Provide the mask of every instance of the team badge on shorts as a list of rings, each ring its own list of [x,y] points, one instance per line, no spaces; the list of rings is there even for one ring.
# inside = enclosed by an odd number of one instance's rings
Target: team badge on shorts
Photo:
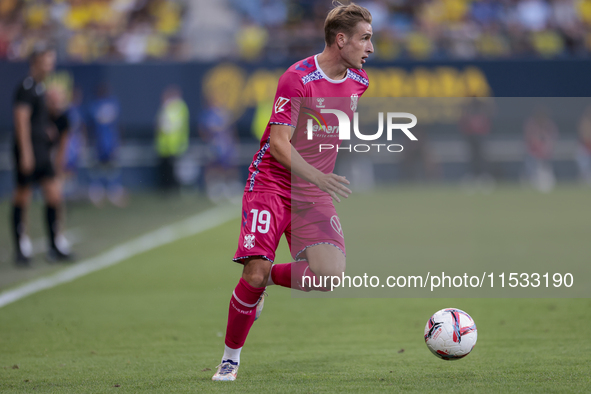
[[[344,236],[341,224],[340,223],[339,217],[337,215],[333,215],[330,220],[331,226],[340,236],[344,238]]]
[[[251,234],[247,234],[244,238],[244,246],[246,249],[250,249],[254,247],[255,245],[255,235]]]

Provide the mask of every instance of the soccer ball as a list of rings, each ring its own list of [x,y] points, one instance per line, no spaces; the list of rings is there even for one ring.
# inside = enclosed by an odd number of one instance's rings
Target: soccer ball
[[[472,318],[464,311],[454,308],[447,308],[439,311],[432,315],[425,327],[424,338],[427,346],[434,355],[445,360],[456,360],[464,357],[470,353],[475,345],[477,340],[477,328]]]

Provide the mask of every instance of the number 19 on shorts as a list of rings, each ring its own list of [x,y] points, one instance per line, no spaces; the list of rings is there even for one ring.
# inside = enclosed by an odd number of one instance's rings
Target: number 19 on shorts
[[[250,211],[253,215],[251,233],[257,232],[264,234],[269,231],[270,225],[271,215],[269,211],[265,210],[260,211],[256,209],[253,209]]]

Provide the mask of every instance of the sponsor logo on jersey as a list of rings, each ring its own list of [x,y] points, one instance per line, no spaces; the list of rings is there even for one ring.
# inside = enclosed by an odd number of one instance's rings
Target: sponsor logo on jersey
[[[255,245],[255,235],[251,234],[247,234],[244,238],[244,247],[247,249],[252,249]]]
[[[351,103],[350,107],[352,111],[356,111],[358,104],[358,95],[354,93],[354,94],[351,95]]]
[[[295,68],[296,70],[305,71],[307,70],[307,68],[312,67],[312,64],[308,63],[306,58],[301,64],[297,64]],[[306,68],[302,67],[302,65],[306,67]]]
[[[309,112],[304,112],[304,114],[310,116],[317,123],[312,126],[313,133],[315,137],[338,137],[338,126],[334,125],[327,125],[326,121],[322,115],[317,111],[312,108],[308,107],[302,107]],[[308,133],[305,130],[304,133]]]
[[[331,226],[340,236],[344,238],[344,236],[341,224],[338,216],[337,215],[333,215],[330,220]]]
[[[326,124],[325,118],[322,114],[331,114],[336,115],[338,122],[338,127],[332,129],[337,131],[339,140],[351,140],[352,134],[351,129],[353,129],[354,136],[360,140],[365,141],[374,141],[380,139],[386,129],[387,140],[392,141],[394,130],[401,130],[411,141],[417,141],[416,136],[409,130],[417,124],[417,120],[416,116],[410,113],[394,112],[387,112],[385,122],[383,112],[378,112],[378,131],[373,134],[362,134],[359,128],[359,117],[357,112],[353,112],[353,126],[349,115],[343,111],[339,110],[326,108],[315,111],[319,115],[314,117],[311,113],[304,112],[312,117],[312,119],[307,119],[306,132],[308,140],[312,140],[314,136],[318,137],[331,136],[335,134],[322,134],[315,132],[323,127],[316,118],[321,119]],[[365,153],[374,150],[380,151],[381,146],[389,152],[394,153],[402,152],[403,146],[399,144],[358,144],[346,146],[324,143],[318,145],[320,152],[327,150],[336,150],[337,152],[343,150]],[[405,118],[411,121],[408,123],[394,123],[396,118]],[[352,101],[351,105],[353,108],[353,99],[357,105],[358,98],[351,97]],[[313,120],[317,121],[318,127],[315,126]],[[324,130],[328,133],[328,126]]]
[[[316,107],[319,108],[323,108],[325,107],[323,103],[326,100],[323,98],[317,98],[318,105],[317,103]]]
[[[282,97],[278,97],[278,98],[275,104],[275,113],[283,112],[284,111],[284,107],[290,100],[290,99]]]
[[[387,140],[392,141],[393,130],[400,129],[410,140],[417,141],[417,138],[408,130],[417,125],[417,120],[416,116],[410,113],[394,112],[387,112],[386,119],[387,117]],[[344,140],[351,140],[351,121],[349,115],[340,110],[332,109],[321,109],[319,114],[333,114],[337,116],[339,127],[339,139]],[[362,134],[359,130],[358,119],[357,113],[354,114],[353,121],[353,129],[355,136],[361,140],[367,141],[376,140],[382,136],[384,129],[384,112],[378,112],[378,129],[377,133],[366,135]],[[312,130],[313,122],[308,118],[307,128],[308,134],[308,140],[311,140],[313,136]],[[394,123],[395,118],[406,118],[410,120],[410,123]]]

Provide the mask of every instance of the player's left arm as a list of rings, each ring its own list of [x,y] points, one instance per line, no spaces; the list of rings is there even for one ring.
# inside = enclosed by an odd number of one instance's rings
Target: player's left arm
[[[292,136],[295,129],[292,126],[273,124],[270,131],[270,152],[273,157],[289,171],[305,180],[318,186],[322,191],[326,192],[339,203],[340,201],[339,195],[347,198],[352,191],[345,186],[351,183],[344,177],[333,173],[325,174],[308,163],[304,160],[291,143]]]

